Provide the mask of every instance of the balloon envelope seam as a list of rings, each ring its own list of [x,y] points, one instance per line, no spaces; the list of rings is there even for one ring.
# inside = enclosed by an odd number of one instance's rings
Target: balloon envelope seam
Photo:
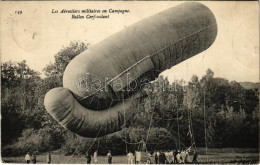
[[[179,40],[169,44],[166,46],[155,52],[150,55],[150,54],[146,56],[140,60],[133,64],[128,68],[117,75],[109,81],[107,82],[107,86],[108,85],[124,74],[131,70],[131,68],[132,68],[137,65],[150,58],[164,50],[168,48],[168,47],[178,43],[185,39],[195,35],[196,34],[197,34],[213,26],[218,25],[215,23],[213,24],[212,24],[204,28],[199,30],[184,37],[180,39]],[[96,91],[86,96],[79,100],[83,100],[87,98],[92,96],[97,93],[101,91],[100,90],[96,90]],[[104,87],[100,88],[102,89],[106,88]]]

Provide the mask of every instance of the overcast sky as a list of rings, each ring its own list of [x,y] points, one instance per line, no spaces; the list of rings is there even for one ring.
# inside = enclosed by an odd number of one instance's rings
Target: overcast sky
[[[11,60],[16,62],[26,60],[29,67],[42,73],[42,69],[49,63],[54,61],[54,56],[63,46],[67,46],[72,40],[78,40],[93,45],[101,41],[111,35],[147,17],[184,2],[163,1],[157,2],[120,2],[116,1],[96,2],[85,1],[77,2],[39,2],[30,2],[1,2],[1,61],[4,62]],[[168,76],[170,81],[184,79],[188,81],[194,73],[200,77],[205,74],[207,68],[211,68],[214,72],[216,77],[222,77],[230,80],[259,82],[259,19],[258,2],[254,1],[248,2],[243,2],[239,1],[235,2],[211,2],[207,1],[202,3],[209,7],[215,15],[218,25],[218,34],[215,42],[210,48],[194,57],[164,72],[163,75]],[[110,14],[109,19],[94,19],[96,20],[80,19],[76,20],[71,19],[71,14],[51,13],[53,9],[59,10],[66,9],[74,9],[78,10],[89,9],[123,9],[130,10],[130,13],[124,14]],[[15,11],[22,11],[21,15],[15,13]]]

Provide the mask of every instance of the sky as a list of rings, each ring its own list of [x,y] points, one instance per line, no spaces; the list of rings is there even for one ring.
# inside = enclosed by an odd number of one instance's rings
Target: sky
[[[92,46],[113,34],[145,18],[164,10],[182,3],[181,1],[140,2],[134,1],[108,1],[104,2],[82,1],[78,2],[72,1],[55,2],[51,1],[44,2],[40,1],[36,2],[27,1],[23,2],[1,2],[1,37],[0,46],[1,63],[6,62],[10,60],[16,62],[26,60],[30,68],[42,73],[43,68],[49,63],[54,61],[54,56],[63,46],[68,46],[70,42],[76,40],[88,43]],[[216,40],[210,48],[203,52],[161,73],[168,78],[171,82],[182,79],[189,81],[192,75],[197,75],[200,79],[205,73],[208,68],[213,70],[215,77],[220,77],[241,82],[246,81],[259,82],[259,15],[258,2],[254,1],[221,2],[211,1],[200,2],[209,8],[214,14],[216,18],[218,26],[218,34]],[[57,13],[52,13],[52,9],[60,11],[63,9],[73,9],[77,10],[90,9],[102,10],[115,9],[129,10],[130,13],[121,14],[111,13],[108,19],[71,19],[71,14]],[[17,15],[17,11],[23,11]]]

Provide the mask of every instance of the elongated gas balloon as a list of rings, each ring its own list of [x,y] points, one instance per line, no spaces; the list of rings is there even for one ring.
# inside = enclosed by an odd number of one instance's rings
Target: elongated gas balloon
[[[162,72],[207,49],[213,44],[217,34],[217,27],[216,20],[212,12],[205,6],[196,2],[188,2],[169,9],[141,21],[115,34],[75,57],[68,65],[64,73],[63,82],[63,87],[56,88],[51,90],[46,94],[44,102],[47,111],[64,127],[73,132],[86,137],[94,137],[103,136],[120,130],[125,121],[131,116],[131,98],[138,97],[141,89],[142,80],[147,80],[152,81]]]

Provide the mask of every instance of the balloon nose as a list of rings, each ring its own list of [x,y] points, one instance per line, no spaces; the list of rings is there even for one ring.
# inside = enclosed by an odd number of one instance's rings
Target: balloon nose
[[[44,104],[46,109],[52,116],[60,113],[59,108],[61,111],[61,107],[59,106],[66,106],[64,105],[60,105],[60,103],[66,99],[70,94],[70,91],[66,88],[61,87],[57,87],[57,88],[52,89],[48,92],[46,94],[44,100]]]

